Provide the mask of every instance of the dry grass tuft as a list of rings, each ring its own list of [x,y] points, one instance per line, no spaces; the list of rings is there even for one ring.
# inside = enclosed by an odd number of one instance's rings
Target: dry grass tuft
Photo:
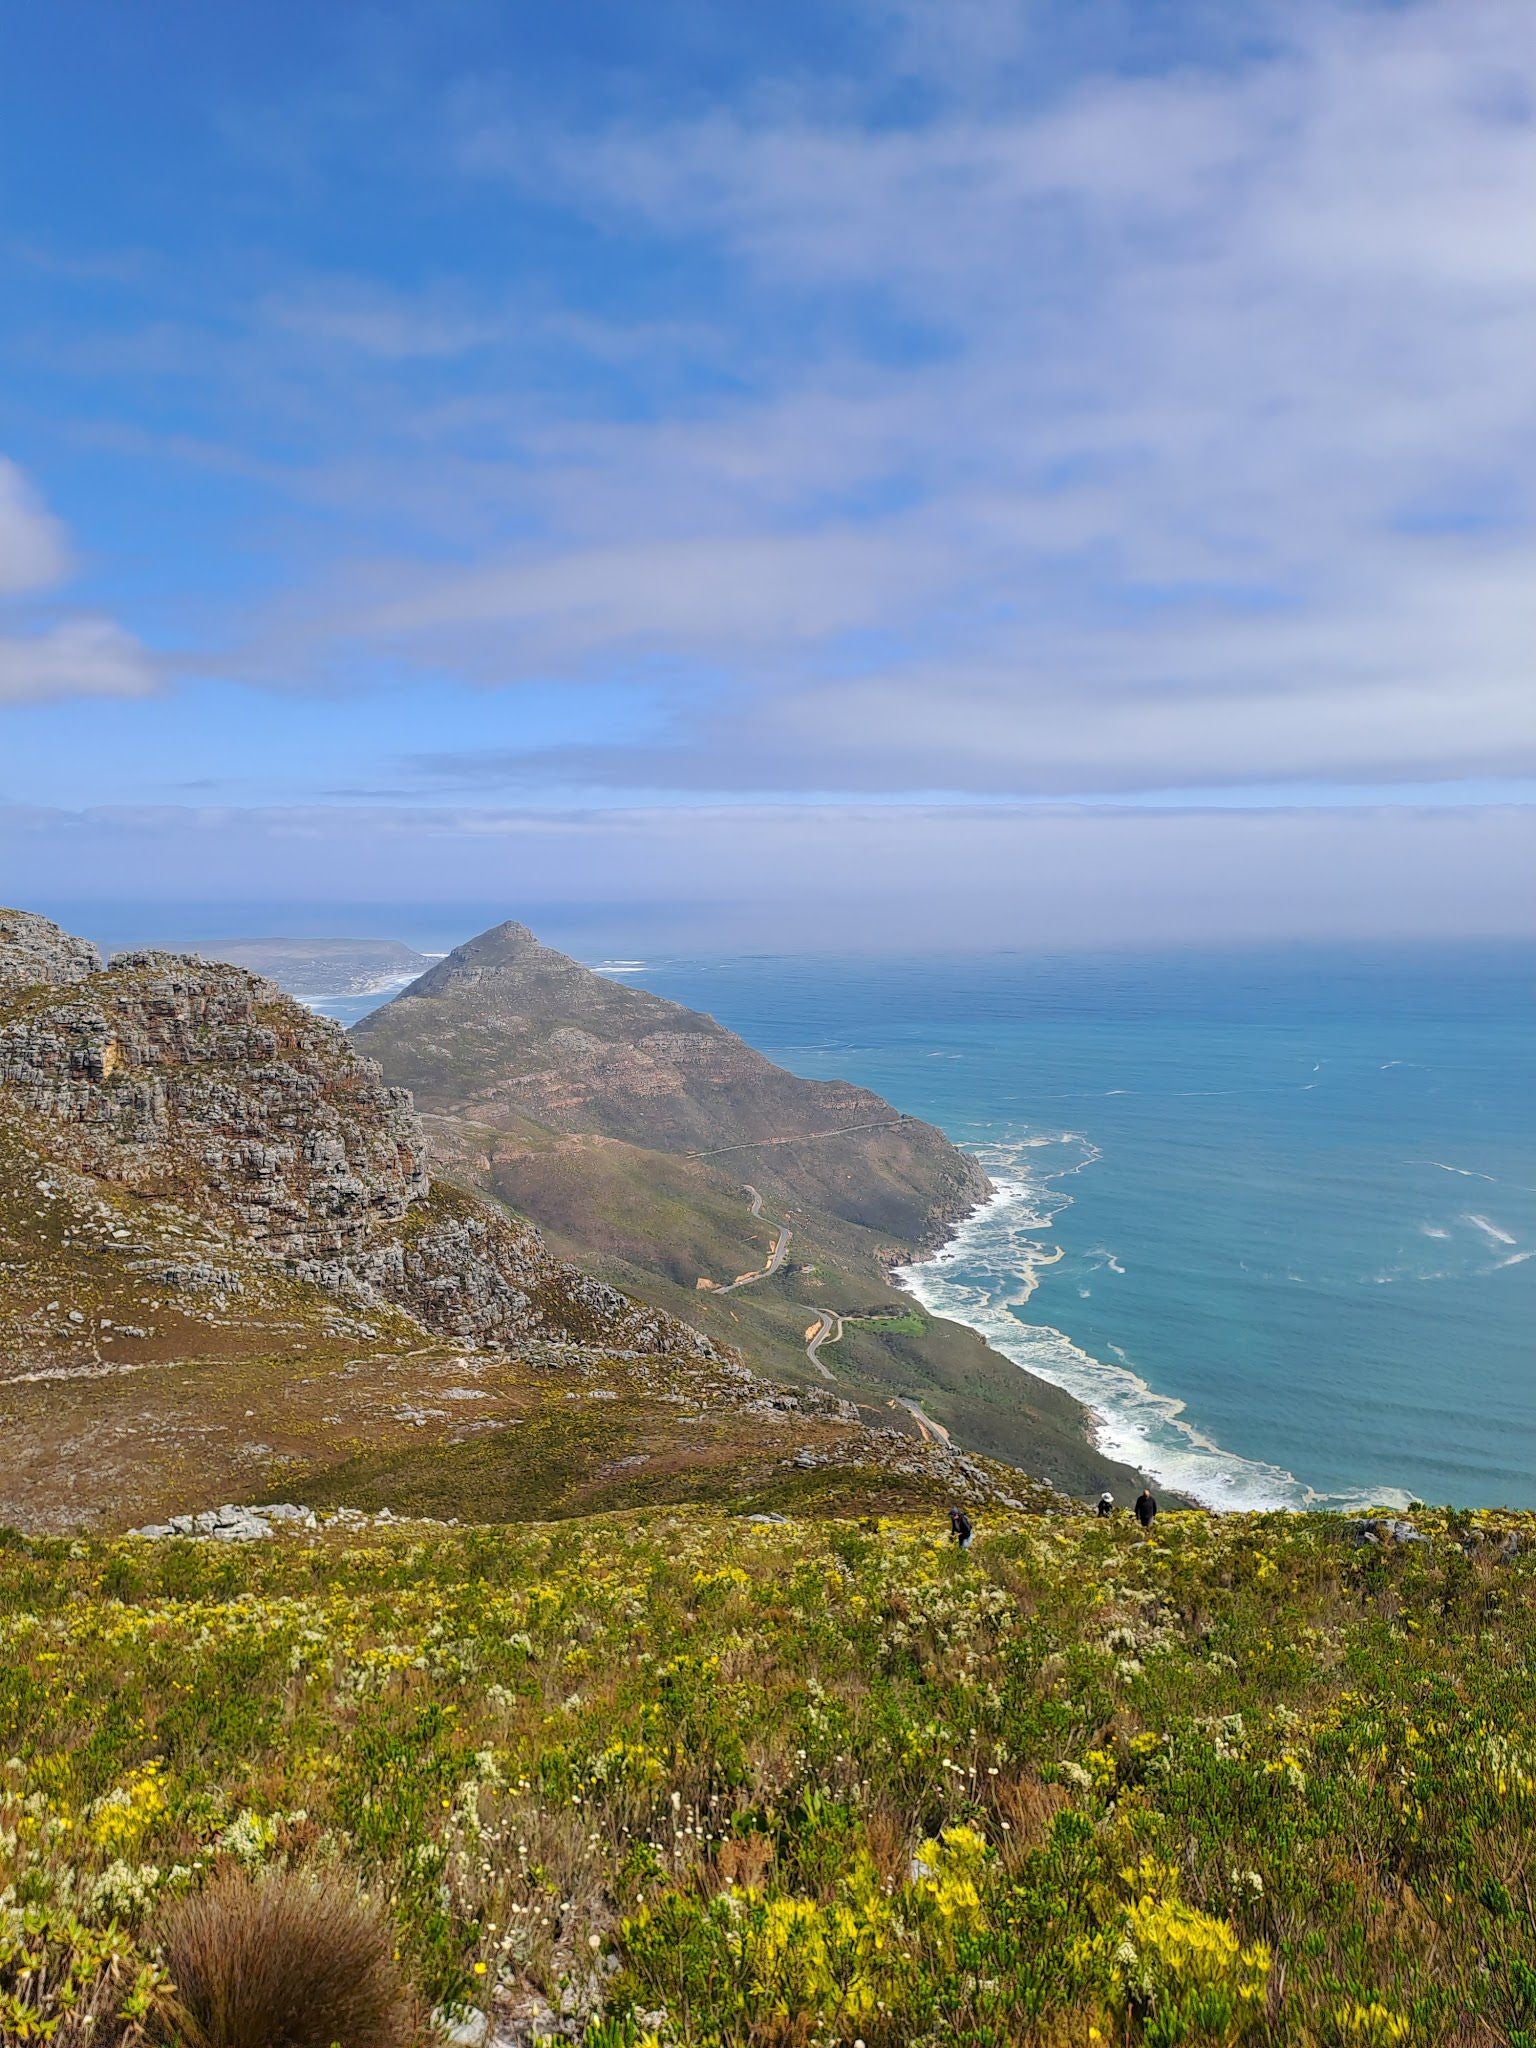
[[[344,1882],[278,1869],[257,1880],[233,1869],[219,1874],[201,1892],[176,1904],[163,1925],[164,1950],[175,1990],[170,2038],[181,2048],[407,2048],[415,2037],[415,2014],[395,1960],[393,1935],[381,1915]]]
[[[1059,1785],[1043,1783],[1030,1772],[1007,1772],[991,1781],[989,1804],[1004,1833],[1003,1863],[1011,1872],[1021,1866],[1048,1841],[1056,1815],[1071,1804],[1066,1791]]]

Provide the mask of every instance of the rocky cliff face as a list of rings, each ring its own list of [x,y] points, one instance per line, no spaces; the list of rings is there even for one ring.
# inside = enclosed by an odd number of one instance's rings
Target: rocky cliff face
[[[45,984],[61,986],[79,982],[102,969],[100,954],[91,943],[66,932],[52,922],[34,914],[0,907],[0,1001],[8,991]]]
[[[548,1338],[646,1351],[708,1351],[705,1340],[670,1316],[637,1305],[550,1255],[535,1231],[428,1179],[423,1133],[406,1090],[388,1085],[339,1029],[242,969],[164,953],[128,953],[103,970],[90,948],[38,920],[9,915],[0,925],[0,1113],[32,1159],[152,1202],[177,1204],[299,1279],[357,1303],[388,1302],[403,1308],[427,1329],[464,1342],[506,1345]]]
[[[135,953],[65,990],[47,986],[17,995],[0,1014],[0,1083],[12,1102],[46,1120],[59,1153],[79,1169],[151,1195],[192,1195],[277,1256],[308,1265],[365,1254],[380,1225],[398,1220],[428,1192],[423,1140],[406,1090],[384,1086],[375,1067],[355,1055],[341,1031],[249,973],[163,953]]]

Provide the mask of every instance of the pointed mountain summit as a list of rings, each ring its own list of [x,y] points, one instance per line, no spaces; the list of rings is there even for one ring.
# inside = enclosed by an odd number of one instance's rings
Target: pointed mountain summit
[[[540,946],[534,934],[526,925],[508,919],[458,947],[412,984],[412,992],[438,993],[451,984],[465,984],[482,977],[514,966],[530,954],[547,954],[551,961],[565,958]]]
[[[355,1028],[354,1037],[425,1110],[492,1121],[511,1116],[563,1134],[590,1134],[660,1151],[716,1160],[732,1174],[773,1179],[787,1197],[828,1207],[843,1220],[882,1232],[903,1252],[933,1246],[988,1190],[983,1173],[933,1126],[904,1115],[873,1092],[842,1081],[811,1081],[787,1072],[709,1016],[596,972],[538,942],[524,925],[506,922],[465,943]]]

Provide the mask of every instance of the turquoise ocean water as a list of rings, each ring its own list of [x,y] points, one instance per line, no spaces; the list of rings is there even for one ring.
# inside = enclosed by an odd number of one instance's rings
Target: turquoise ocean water
[[[1214,1505],[1342,1503],[1370,1497],[1536,1506],[1536,1091],[1531,1010],[1536,954],[1473,948],[1100,959],[1011,957],[871,963],[817,959],[651,960],[632,979],[710,1012],[800,1074],[854,1078],[940,1125],[983,1160],[999,1196],[909,1281],[930,1308],[970,1322],[1020,1364],[1066,1387],[1095,1410],[1104,1447]]]

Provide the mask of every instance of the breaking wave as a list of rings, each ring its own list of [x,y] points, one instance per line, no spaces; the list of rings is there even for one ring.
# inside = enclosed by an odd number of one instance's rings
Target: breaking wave
[[[1092,1412],[1095,1444],[1105,1455],[1152,1474],[1161,1484],[1217,1510],[1342,1507],[1371,1503],[1407,1505],[1407,1496],[1389,1489],[1346,1495],[1317,1493],[1285,1468],[1231,1452],[1199,1429],[1180,1398],[1156,1392],[1117,1348],[1118,1363],[1096,1358],[1051,1324],[1024,1319],[1046,1273],[1064,1258],[1064,1248],[1050,1238],[1053,1223],[1073,1199],[1067,1182],[1101,1158],[1098,1149],[1079,1133],[1065,1132],[973,1148],[993,1183],[993,1195],[966,1218],[939,1253],[900,1270],[896,1277],[930,1312],[968,1325],[1022,1369],[1065,1390]],[[1114,1254],[1100,1246],[1091,1254],[1099,1271],[1120,1270]]]

